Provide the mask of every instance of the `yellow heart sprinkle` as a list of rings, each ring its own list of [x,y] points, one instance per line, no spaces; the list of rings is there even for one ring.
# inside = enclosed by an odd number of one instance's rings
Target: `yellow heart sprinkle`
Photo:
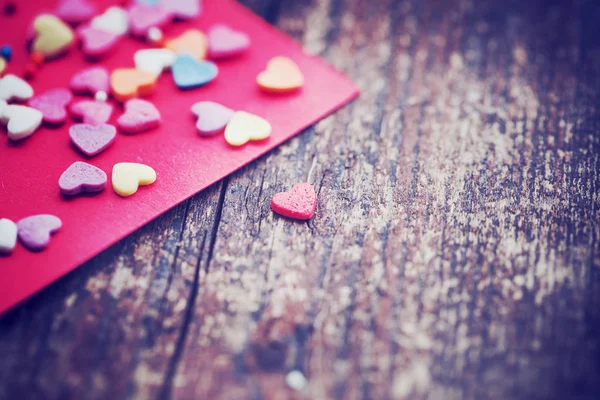
[[[58,18],[52,15],[39,15],[34,22],[34,28],[37,34],[37,36],[33,44],[33,50],[41,52],[46,56],[53,56],[58,54],[67,49],[74,39],[74,34],[70,27],[65,24]]]
[[[0,76],[4,70],[6,66],[6,61],[2,58],[0,58]]]
[[[251,140],[262,140],[268,138],[272,132],[272,128],[269,122],[262,118],[252,114],[242,111],[237,111],[233,116],[227,125],[225,131],[225,139],[227,143],[233,146],[241,146]]]
[[[114,191],[121,196],[126,197],[135,193],[140,185],[144,186],[152,184],[156,179],[156,173],[154,169],[144,164],[123,162],[115,164],[112,171],[112,183]]]

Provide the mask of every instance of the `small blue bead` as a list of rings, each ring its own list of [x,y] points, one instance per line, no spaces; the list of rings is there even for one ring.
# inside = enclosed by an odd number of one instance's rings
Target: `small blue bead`
[[[5,45],[1,47],[0,52],[1,57],[5,59],[6,61],[10,61],[10,60],[12,56],[12,50],[10,46],[9,45]]]

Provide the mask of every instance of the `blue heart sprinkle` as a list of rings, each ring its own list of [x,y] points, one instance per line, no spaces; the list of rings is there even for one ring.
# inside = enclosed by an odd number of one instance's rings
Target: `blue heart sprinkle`
[[[193,88],[207,84],[217,77],[218,73],[218,67],[213,63],[209,61],[199,61],[187,54],[178,55],[171,68],[175,84],[181,89],[188,89]]]
[[[159,0],[136,0],[136,3],[140,4],[151,5],[159,5],[157,4],[161,1]]]

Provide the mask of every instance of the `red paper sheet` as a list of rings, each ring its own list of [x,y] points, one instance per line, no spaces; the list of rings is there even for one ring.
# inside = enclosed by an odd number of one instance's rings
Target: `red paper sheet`
[[[0,256],[0,314],[70,271],[162,213],[260,156],[357,96],[357,90],[351,82],[317,57],[306,55],[300,46],[240,5],[230,0],[204,0],[204,14],[195,21],[174,23],[164,29],[165,37],[173,37],[192,27],[196,27],[204,31],[214,23],[221,22],[248,33],[252,39],[252,49],[239,59],[218,63],[220,70],[218,78],[207,86],[186,92],[177,89],[168,70],[160,77],[155,93],[147,98],[160,110],[164,122],[159,129],[135,135],[118,134],[116,142],[102,154],[90,159],[80,154],[70,145],[68,131],[71,121],[59,128],[43,128],[24,141],[13,143],[0,134],[0,217],[15,221],[33,214],[48,213],[56,215],[63,220],[63,228],[52,237],[49,247],[39,253],[31,253],[19,244],[10,256]],[[249,144],[239,149],[229,148],[222,135],[207,139],[198,136],[189,106],[200,100],[213,100],[236,110],[244,110],[266,118],[273,125],[273,134],[266,143]],[[28,56],[26,52],[26,31],[35,14],[55,8],[56,1],[17,2],[17,13],[10,17],[0,16],[0,43],[12,45],[14,56],[6,72],[21,75]],[[276,96],[260,93],[254,80],[270,58],[278,54],[294,59],[305,75],[305,86],[297,95]],[[70,164],[78,160],[86,161],[103,169],[109,176],[109,186],[102,194],[66,200],[61,197],[57,183],[60,175]],[[156,170],[158,178],[153,185],[142,188],[130,198],[121,198],[110,188],[110,176],[113,164],[124,161],[145,163]],[[65,57],[44,64],[32,84],[37,95],[54,87],[67,87],[73,74],[90,65],[79,51],[73,50]],[[133,38],[125,38],[120,44],[118,50],[99,61],[110,70],[120,67],[133,67],[133,53],[149,45]],[[115,1],[96,1],[102,10]],[[113,116],[111,123],[122,113],[119,106]]]

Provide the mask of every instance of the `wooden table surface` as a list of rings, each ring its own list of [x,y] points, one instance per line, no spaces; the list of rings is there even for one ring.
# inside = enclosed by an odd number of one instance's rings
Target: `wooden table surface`
[[[363,90],[359,99],[269,154],[175,208],[12,311],[0,319],[0,399],[383,399],[387,398],[476,399],[600,398],[600,6],[596,0],[551,1],[483,0],[245,0],[248,6],[350,76]],[[268,204],[273,194],[301,181],[310,181],[318,192],[317,215],[306,224],[274,216]],[[290,370],[300,370],[309,381],[303,390],[293,390],[284,380]]]

